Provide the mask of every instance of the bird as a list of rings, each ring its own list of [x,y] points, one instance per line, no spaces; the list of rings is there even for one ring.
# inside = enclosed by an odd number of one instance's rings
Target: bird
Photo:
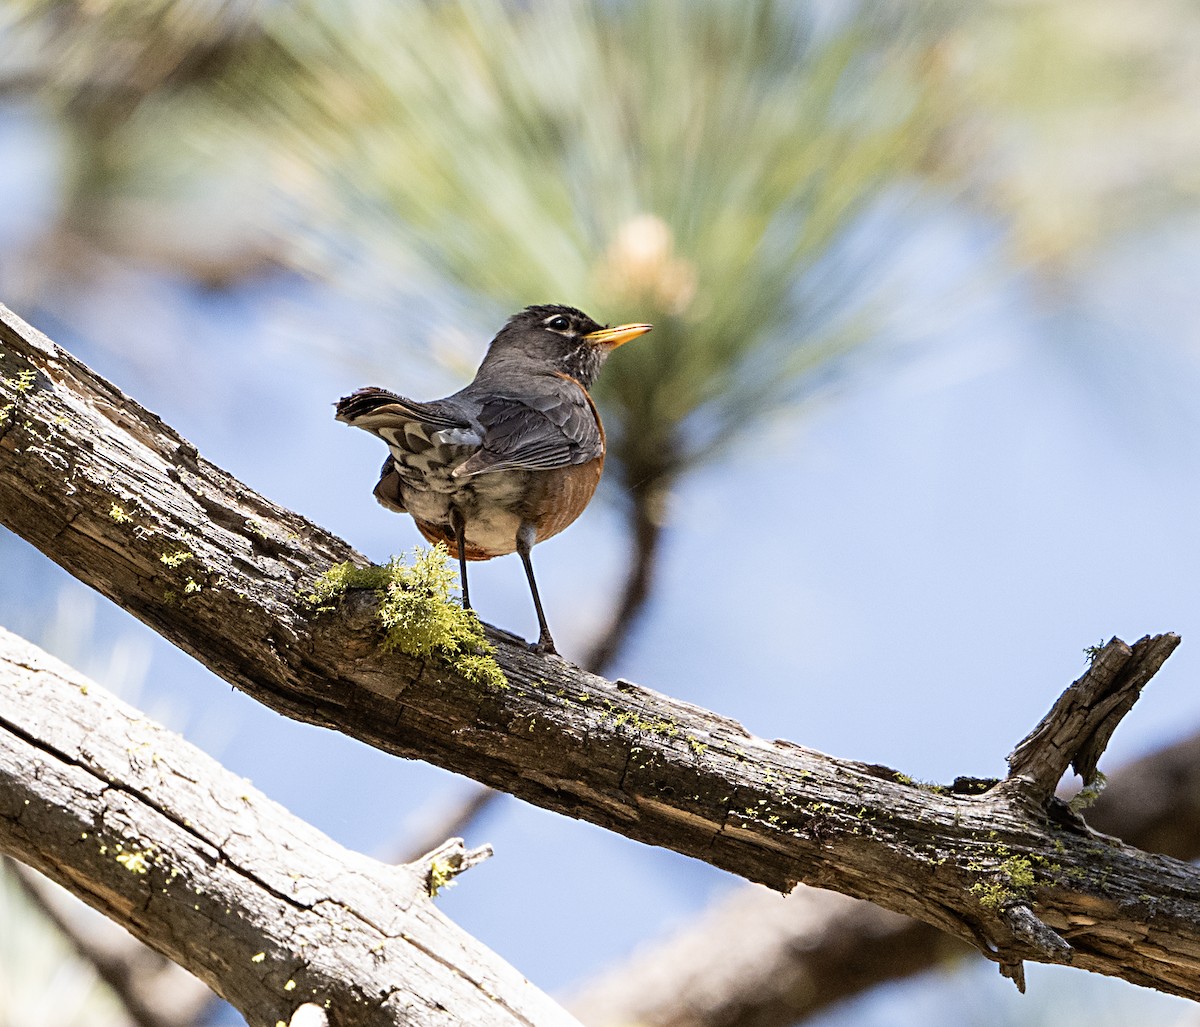
[[[492,340],[471,384],[446,398],[420,403],[379,387],[361,388],[336,403],[336,419],[380,437],[389,448],[374,495],[386,509],[411,515],[419,531],[428,541],[444,543],[458,558],[462,605],[471,610],[466,563],[518,552],[523,563],[539,626],[536,653],[557,654],[540,598],[531,561],[532,546],[566,529],[586,508],[601,478],[606,446],[603,424],[589,391],[607,357],[616,348],[652,330],[650,323],[603,326],[575,307],[551,304],[530,306],[511,316]]]

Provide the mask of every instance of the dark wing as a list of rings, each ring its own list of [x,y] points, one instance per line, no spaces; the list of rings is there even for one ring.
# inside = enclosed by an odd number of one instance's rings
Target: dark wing
[[[481,404],[478,421],[484,431],[481,448],[453,472],[456,477],[512,469],[546,470],[589,462],[604,454],[604,437],[598,416],[589,396],[576,381],[564,377],[547,389],[518,397],[499,395],[487,397]]]

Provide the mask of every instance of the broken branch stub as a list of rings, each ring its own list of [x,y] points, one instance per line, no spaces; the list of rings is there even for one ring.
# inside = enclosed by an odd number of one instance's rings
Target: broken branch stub
[[[1094,655],[1089,669],[1065,691],[1040,723],[1018,744],[1008,758],[1011,780],[1021,779],[1032,798],[1043,804],[1049,801],[1068,766],[1072,766],[1087,786],[1095,780],[1098,762],[1115,729],[1140,696],[1141,690],[1180,642],[1179,635],[1169,633],[1144,637],[1130,646],[1115,637]]]

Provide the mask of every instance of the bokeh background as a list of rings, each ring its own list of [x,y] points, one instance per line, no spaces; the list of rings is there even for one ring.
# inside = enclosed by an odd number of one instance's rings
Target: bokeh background
[[[371,499],[382,447],[332,421],[332,402],[365,383],[428,399],[463,385],[505,316],[531,302],[570,302],[603,321],[654,321],[657,330],[611,359],[598,392],[612,447],[602,494],[574,528],[536,550],[539,580],[560,648],[568,657],[740,719],[748,729],[935,781],[1004,774],[1004,757],[1085,665],[1085,646],[1171,629],[1185,642],[1113,739],[1108,769],[1199,730],[1200,426],[1200,8],[1186,0],[931,0],[915,3],[623,0],[604,3],[165,0],[9,0],[0,3],[0,299],[166,420],[248,485],[335,531],[378,562],[419,542],[415,528]],[[347,846],[392,859],[475,792],[470,782],[280,718],[251,702],[0,529],[0,623],[55,652],[164,721]],[[438,900],[450,915],[548,991],[568,993],[646,940],[669,935],[739,883],[717,870],[503,798],[468,823],[468,842],[492,842],[498,855]],[[1033,966],[1025,998],[980,962],[961,963],[868,993],[822,1014],[820,1024],[1200,1023],[1195,1007],[1116,982]],[[122,1015],[11,887],[0,945],[0,1024],[122,1023]],[[537,632],[519,562],[503,559],[473,568],[472,595],[484,619],[532,638]]]

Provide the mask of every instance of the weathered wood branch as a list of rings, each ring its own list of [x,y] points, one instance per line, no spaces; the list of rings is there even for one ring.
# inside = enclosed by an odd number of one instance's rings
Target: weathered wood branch
[[[296,599],[331,563],[362,557],[318,527],[262,498],[202,458],[171,429],[9,312],[0,310],[0,410],[0,520],[241,689],[286,715],[346,732],[389,752],[427,760],[548,808],[699,858],[781,891],[803,880],[911,915],[972,943],[1019,981],[1022,959],[1063,962],[1177,993],[1200,998],[1200,870],[1096,836],[1050,801],[1039,806],[1020,777],[978,793],[923,789],[888,769],[825,756],[792,743],[755,738],[734,722],[623,681],[608,682],[557,660],[537,657],[515,638],[491,631],[509,687],[485,690],[435,660],[382,651],[371,593],[348,596],[333,614],[316,615]],[[1119,660],[1164,659],[1173,640],[1144,639]]]
[[[1011,778],[1023,780],[1036,804],[1044,803],[1052,794],[1070,764],[1088,786],[1095,780],[1098,761],[1118,723],[1133,706],[1144,687],[1179,640],[1169,635],[1159,637],[1154,646],[1143,647],[1135,660],[1127,648],[1110,645],[1095,653],[1089,670],[1062,694],[1054,706],[1028,736],[1019,743],[1008,758]]]
[[[293,816],[179,737],[152,723],[86,679],[22,640],[0,628],[0,850],[54,878],[153,947],[193,971],[243,1013],[251,1025],[286,1023],[305,1002],[330,1010],[339,1025],[496,1023],[538,1027],[575,1022],[510,967],[445,918],[428,898],[431,867],[445,877],[461,871],[483,853],[465,853],[457,840],[413,863],[390,867],[343,848]]]
[[[583,984],[565,1004],[588,1027],[613,1027],[633,1023],[654,1027],[785,1027],[799,1022],[840,1001],[889,981],[946,966],[947,960],[969,956],[974,950],[937,929],[863,901],[800,885],[781,901],[767,889],[748,885],[727,895],[672,936],[643,945],[625,959]],[[1118,768],[1086,816],[1090,826],[1146,850],[1190,861],[1200,856],[1200,738],[1198,734]]]

